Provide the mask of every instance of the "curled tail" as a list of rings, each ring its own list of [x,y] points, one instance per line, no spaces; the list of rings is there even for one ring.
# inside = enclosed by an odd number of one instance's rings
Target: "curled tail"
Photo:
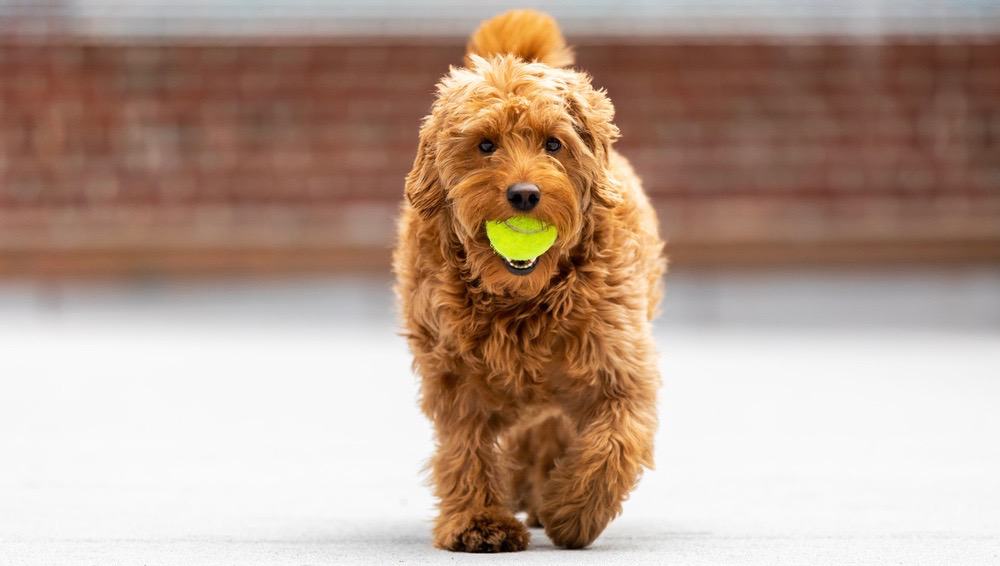
[[[573,52],[567,45],[555,20],[547,14],[533,10],[511,10],[483,22],[470,38],[467,47],[467,61],[470,54],[485,57],[496,55],[512,54],[527,61],[539,61],[553,67],[564,67],[572,65],[574,61]]]

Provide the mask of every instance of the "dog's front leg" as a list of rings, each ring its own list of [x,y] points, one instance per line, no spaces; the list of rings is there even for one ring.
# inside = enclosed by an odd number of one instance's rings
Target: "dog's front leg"
[[[568,548],[582,548],[593,542],[612,519],[620,513],[622,502],[633,488],[641,473],[642,467],[652,467],[654,433],[656,428],[655,391],[658,380],[654,369],[636,375],[607,377],[614,383],[608,388],[606,380],[590,389],[581,402],[568,404],[568,414],[577,420],[579,433],[553,471],[543,491],[543,501],[539,516],[547,534],[555,544]]]
[[[439,512],[434,529],[434,542],[437,547],[454,551],[477,552],[502,552],[523,550],[528,546],[529,534],[524,525],[514,517],[508,505],[505,478],[501,476],[497,440],[500,429],[500,417],[494,412],[488,412],[471,408],[477,404],[468,399],[447,399],[448,395],[437,395],[437,399],[443,401],[433,413],[438,442],[437,450],[432,460],[432,472],[435,492],[440,500]]]

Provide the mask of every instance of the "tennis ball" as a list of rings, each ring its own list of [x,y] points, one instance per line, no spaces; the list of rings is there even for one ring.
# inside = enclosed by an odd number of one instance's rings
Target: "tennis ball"
[[[557,230],[555,226],[549,225],[535,218],[526,216],[517,216],[504,220],[492,220],[485,223],[487,236],[494,250],[508,260],[523,261],[530,261],[540,256],[552,246],[557,236]]]

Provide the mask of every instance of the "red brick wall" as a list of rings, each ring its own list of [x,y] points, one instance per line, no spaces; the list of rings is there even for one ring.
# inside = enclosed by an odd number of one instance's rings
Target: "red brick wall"
[[[384,268],[404,176],[412,160],[418,122],[430,105],[434,83],[462,54],[461,42],[362,42],[174,45],[89,44],[67,40],[0,45],[0,273],[129,270],[189,270],[247,266],[259,269]],[[577,39],[578,61],[614,99],[623,136],[619,146],[643,175],[679,262],[709,262],[1000,259],[1000,39],[748,40],[706,40],[627,44]]]

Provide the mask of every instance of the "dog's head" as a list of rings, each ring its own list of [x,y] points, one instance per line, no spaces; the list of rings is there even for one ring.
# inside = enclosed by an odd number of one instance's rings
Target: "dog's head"
[[[424,221],[436,221],[453,245],[442,249],[488,292],[522,297],[537,295],[589,237],[590,220],[597,211],[615,206],[621,200],[619,189],[607,173],[610,147],[619,134],[612,122],[614,108],[604,93],[592,87],[588,75],[511,55],[467,56],[468,67],[455,68],[438,84],[438,96],[420,131],[420,143],[413,169],[406,178],[406,198]],[[555,244],[532,263],[505,260],[493,250],[485,232],[486,221],[507,219],[516,216],[530,216],[556,227],[558,235]]]

